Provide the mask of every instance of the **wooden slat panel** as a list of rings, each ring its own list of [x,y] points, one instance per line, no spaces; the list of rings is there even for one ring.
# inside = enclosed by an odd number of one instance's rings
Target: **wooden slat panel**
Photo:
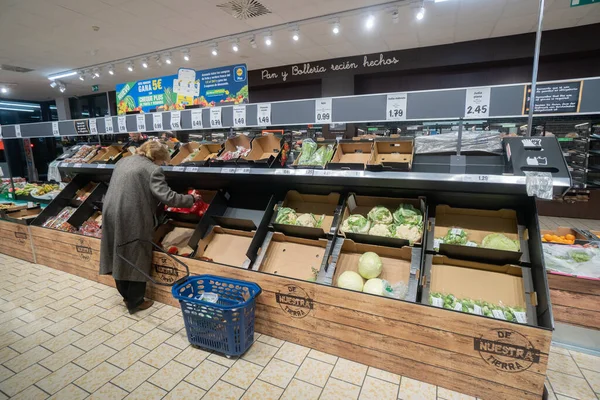
[[[4,221],[0,221],[0,253],[15,257],[30,262],[35,262],[34,253],[32,247],[31,236],[29,232],[29,228],[25,225]]]
[[[32,236],[58,242],[76,245],[82,242],[94,250],[100,251],[100,239],[92,237],[75,234],[47,228],[31,226],[31,234]]]
[[[578,309],[594,311],[600,312],[600,296],[572,292],[559,290],[550,290],[551,299],[552,305],[561,305]]]
[[[586,310],[563,306],[561,305],[552,305],[554,318],[557,321],[592,329],[600,330],[600,312]]]
[[[549,288],[554,289],[568,291],[578,293],[586,293],[598,296],[600,296],[600,280],[591,280],[552,274],[547,274]]]

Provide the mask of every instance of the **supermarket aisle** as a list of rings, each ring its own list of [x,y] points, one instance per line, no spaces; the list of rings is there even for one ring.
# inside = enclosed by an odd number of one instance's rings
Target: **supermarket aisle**
[[[263,335],[241,359],[233,360],[189,347],[178,308],[157,303],[151,309],[129,316],[115,289],[59,271],[0,255],[0,272],[3,278],[0,284],[0,400],[10,398],[31,400],[48,398],[57,399],[207,399],[215,400],[238,399],[338,399],[342,400],[355,399],[474,399],[468,396],[379,370]],[[600,358],[553,347],[549,363],[550,399],[596,399],[600,389]]]

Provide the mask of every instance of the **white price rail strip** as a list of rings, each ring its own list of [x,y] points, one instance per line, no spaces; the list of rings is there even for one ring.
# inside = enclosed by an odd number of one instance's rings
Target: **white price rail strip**
[[[221,173],[226,174],[235,174],[236,172],[236,168],[230,168],[226,167],[221,169]]]

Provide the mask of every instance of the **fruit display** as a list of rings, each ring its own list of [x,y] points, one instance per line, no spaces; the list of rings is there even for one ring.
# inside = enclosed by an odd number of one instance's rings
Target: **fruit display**
[[[468,299],[458,299],[455,295],[434,292],[429,294],[429,304],[438,307],[458,311],[485,316],[497,319],[526,324],[527,322],[526,312],[524,308],[517,306],[512,307],[503,305],[501,301],[499,305],[490,303],[490,302]]]
[[[333,156],[334,150],[333,144],[321,145],[320,147],[313,139],[305,139],[302,143],[302,150],[297,165],[302,166],[316,166],[323,167],[330,161]]]
[[[251,150],[247,148],[245,148],[241,146],[236,146],[236,151],[225,151],[223,154],[216,158],[218,160],[227,161],[234,160],[238,158],[247,156],[250,152]]]
[[[455,227],[448,230],[447,234],[444,237],[436,238],[434,244],[434,250],[439,250],[439,246],[444,243],[451,245],[462,245],[472,247],[478,247],[490,249],[509,251],[518,252],[520,249],[519,241],[510,239],[506,235],[499,233],[491,233],[484,237],[480,243],[468,239],[469,235],[467,231],[461,228]]]
[[[41,226],[68,232],[75,233],[78,231],[66,221],[76,212],[76,208],[67,206],[56,216],[50,218]]]
[[[210,205],[202,200],[200,200],[195,202],[191,208],[182,208],[165,206],[165,211],[170,212],[185,214],[192,214],[202,217],[205,213]],[[197,195],[195,194],[200,195],[200,192],[194,189],[189,189],[187,194]]]
[[[573,245],[575,242],[575,236],[571,234],[564,235],[558,236],[560,235],[550,234],[544,234],[542,237],[542,242],[556,243]]]
[[[285,207],[281,207],[278,212],[275,223],[302,226],[316,228],[320,228],[325,217],[325,215],[322,215],[317,219],[314,214],[310,213],[306,213],[298,215],[294,209]]]
[[[93,159],[100,147],[98,146],[82,145],[80,149],[78,150],[76,154],[69,158],[62,160],[62,162],[69,163],[86,163]]]
[[[101,238],[102,234],[101,221],[101,215],[100,218],[100,223],[95,220],[91,220],[85,221],[79,229],[77,233],[87,236]]]
[[[13,203],[0,203],[0,210],[5,210],[15,206],[15,204]]]
[[[380,206],[373,207],[368,213],[366,219],[363,215],[357,214],[351,215],[344,220],[341,227],[341,232],[349,232],[396,238],[408,240],[411,244],[420,241],[423,231],[423,216],[420,211],[410,204],[401,204],[393,214],[386,207]]]

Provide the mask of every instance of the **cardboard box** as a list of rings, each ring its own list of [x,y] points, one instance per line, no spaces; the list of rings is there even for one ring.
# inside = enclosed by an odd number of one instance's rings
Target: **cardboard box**
[[[115,163],[122,158],[123,148],[119,145],[111,145],[106,147],[101,148],[96,155],[89,163]]]
[[[4,210],[0,211],[0,219],[2,219],[11,222],[27,225],[31,224],[36,217],[40,214],[42,210],[38,205],[37,207],[27,209],[27,208],[18,210],[8,211]]]
[[[167,234],[171,232],[176,228],[189,229],[190,239],[193,234],[196,224],[189,223],[171,220],[168,220],[167,222],[161,225],[155,230],[153,238],[153,242],[160,246],[164,248],[165,252],[169,250],[163,246],[163,240]],[[189,240],[186,246],[189,246]],[[184,247],[180,247],[180,251],[181,249]],[[192,252],[190,247],[190,253]]]
[[[218,226],[214,226],[207,236],[199,242],[194,258],[208,260],[218,263],[236,267],[245,268],[250,264],[246,254],[252,242],[254,236],[253,232],[240,231],[222,228]]]
[[[309,281],[315,281],[324,261],[326,249],[328,241],[324,239],[313,240],[288,236],[275,231],[269,243],[264,257],[258,269],[259,271],[291,278]]]
[[[272,225],[276,231],[282,232],[288,235],[316,239],[324,237],[329,233],[334,225],[334,221],[337,208],[340,202],[340,194],[336,193],[331,193],[327,195],[302,194],[294,190],[288,192],[280,206],[279,204],[275,211]],[[313,213],[317,219],[324,215],[320,228],[316,228],[285,224],[275,223],[277,212],[280,207],[286,207],[294,209],[298,215],[306,213]]]
[[[232,138],[227,139],[224,144],[222,150],[217,157],[221,157],[227,152],[236,152],[238,146],[248,149],[252,148],[251,147],[251,140],[245,135],[239,135]],[[239,157],[229,160],[220,160],[215,157],[210,160],[210,166],[236,165]]]
[[[217,156],[222,149],[222,145],[218,143],[210,143],[208,144],[201,144],[195,157],[191,161],[192,163],[206,165],[209,161]]]
[[[559,227],[554,230],[542,230],[540,231],[542,238],[547,234],[560,236],[573,235],[575,238],[575,244],[580,244],[587,243],[589,240],[583,233],[577,230],[567,227]],[[548,243],[553,243],[552,241]],[[560,244],[559,242],[555,244]]]
[[[0,212],[8,212],[22,210],[27,209],[27,205],[15,205],[15,203],[9,202],[4,202],[6,203],[1,203],[3,207],[3,208],[0,209]]]
[[[374,142],[372,156],[366,167],[368,170],[377,171],[387,170],[390,171],[407,171],[411,170],[414,153],[414,139],[397,139],[395,140],[377,140]]]
[[[189,142],[191,143],[182,144],[179,149],[178,153],[171,159],[170,164],[175,166],[181,164],[186,158],[200,147],[200,144],[196,142]]]
[[[358,214],[362,215],[366,218],[370,210],[377,206],[383,206],[389,209],[392,214],[399,208],[400,204],[411,204],[422,213],[424,222],[427,218],[426,209],[424,198],[413,199],[363,196],[350,193],[347,199],[345,207],[340,220],[341,225],[351,214]],[[410,245],[409,241],[402,239],[349,232],[343,232],[340,230],[341,235],[356,242],[384,246],[396,247],[398,248]],[[423,234],[420,239],[413,244],[417,245],[421,245]]]
[[[338,143],[336,151],[331,161],[327,165],[327,169],[344,170],[364,170],[371,159],[373,155],[373,141],[342,141]]]
[[[522,245],[520,238],[516,211],[504,209],[500,210],[487,210],[460,208],[454,208],[447,205],[437,205],[435,213],[435,223],[433,227],[433,233],[427,250],[434,250],[434,240],[445,236],[452,228],[461,228],[467,232],[467,238],[481,246],[482,240],[488,235],[494,233],[501,233],[510,239],[518,242],[520,250]],[[439,253],[455,258],[476,260],[486,262],[505,263],[518,262],[523,254],[521,250],[517,252],[459,245],[454,245],[442,243],[439,247]],[[432,227],[428,225],[428,229],[431,233]],[[526,240],[526,230],[524,232],[524,240]]]
[[[254,138],[251,143],[251,152],[245,157],[240,158],[239,162],[247,161],[250,164],[262,164],[269,167],[276,158],[281,150],[282,144],[282,139],[272,134],[269,134],[261,137]]]
[[[194,223],[195,224],[199,222],[203,217],[204,214],[202,215],[188,213],[184,213],[171,211],[167,211],[167,207],[161,203],[159,211],[163,211],[171,219],[182,222]],[[217,193],[217,191],[201,190],[195,190],[202,196],[202,200],[206,203],[210,205]]]
[[[293,168],[308,169],[313,169],[318,168],[325,169],[326,165],[331,160],[325,160],[326,162],[322,165],[299,165],[298,163],[302,156],[302,152],[300,152],[299,156],[295,159],[292,165]],[[336,142],[335,140],[319,140],[315,143],[317,143],[318,149],[325,146],[332,145],[334,152],[332,158],[335,156]]]
[[[537,298],[533,286],[530,269],[511,265],[495,265],[462,260],[451,259],[445,256],[427,255],[426,260],[423,285],[422,304],[429,304],[429,293],[434,292],[453,295],[459,299],[466,299],[486,301],[495,305],[499,305],[524,308],[527,312],[527,324],[537,325],[537,319],[535,308],[537,304]]]

